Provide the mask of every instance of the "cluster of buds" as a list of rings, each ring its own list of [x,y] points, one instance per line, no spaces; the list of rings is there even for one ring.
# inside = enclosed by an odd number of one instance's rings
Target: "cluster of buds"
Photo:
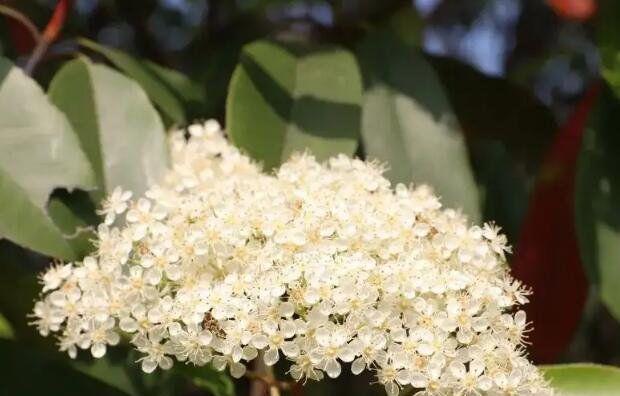
[[[259,357],[269,366],[281,360],[290,362],[288,372],[297,381],[339,377],[345,364],[355,374],[371,370],[390,396],[396,396],[402,387],[410,386],[420,395],[552,395],[544,377],[525,357],[523,343],[528,324],[520,305],[527,302],[527,290],[510,277],[505,258],[506,239],[493,224],[472,227],[461,212],[444,208],[428,186],[389,185],[379,164],[338,156],[321,165],[309,154],[296,154],[272,174],[267,173],[228,142],[216,121],[209,121],[170,134],[171,168],[164,181],[133,201],[130,193],[117,189],[103,204],[104,223],[98,227],[95,251],[81,262],[55,265],[42,276],[43,296],[34,309],[35,322],[42,335],[57,334],[60,348],[74,357],[79,349],[89,349],[95,359],[104,356],[107,347],[126,339],[142,354],[140,362],[144,372],[171,368],[176,361],[200,366],[210,364],[237,377],[244,375],[247,363]]]

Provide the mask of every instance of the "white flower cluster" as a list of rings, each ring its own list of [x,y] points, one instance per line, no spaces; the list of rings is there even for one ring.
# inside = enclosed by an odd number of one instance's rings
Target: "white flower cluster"
[[[261,172],[258,166],[228,143],[215,120],[171,134],[172,169],[164,181],[133,202],[130,193],[117,190],[103,204],[104,224],[99,226],[95,252],[80,263],[55,265],[42,276],[44,297],[34,307],[35,322],[43,336],[53,331],[59,334],[60,348],[75,357],[78,348],[89,349],[94,357],[101,357],[124,337],[142,354],[142,370],[171,369],[174,359],[202,366],[208,363],[237,377],[244,375],[247,363],[260,355],[269,366],[283,358],[291,362],[289,373],[297,380],[339,376],[346,361],[355,375],[371,369],[390,396],[397,395],[401,387],[410,386],[421,396],[444,395],[549,395],[553,394],[537,369],[524,357],[523,342],[527,324],[524,312],[515,307],[527,302],[527,292],[510,276],[505,262],[506,240],[494,225],[469,226],[462,213],[442,207],[428,186],[410,188],[399,184],[392,190],[379,165],[339,156],[319,165],[311,155],[295,155],[273,175]]]

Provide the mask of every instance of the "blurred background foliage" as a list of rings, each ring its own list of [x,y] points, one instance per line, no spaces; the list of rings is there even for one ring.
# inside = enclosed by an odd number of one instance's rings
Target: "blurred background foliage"
[[[66,236],[98,222],[94,209],[104,193],[121,180],[141,191],[152,170],[166,165],[163,158],[132,174],[113,174],[107,161],[108,152],[133,151],[160,153],[164,128],[213,117],[225,124],[232,140],[268,167],[276,166],[294,150],[307,147],[322,159],[339,152],[388,162],[387,176],[394,182],[427,182],[433,184],[448,206],[459,207],[475,221],[494,220],[503,228],[515,250],[510,259],[515,276],[533,288],[534,296],[526,311],[533,322],[531,354],[537,363],[590,361],[620,366],[620,102],[620,5],[614,0],[165,0],[16,0],[0,2],[0,53],[33,76],[55,107],[24,94],[37,88],[16,78],[9,63],[1,65],[3,86],[0,90],[0,156],[7,158],[14,148],[2,135],[2,126],[18,124],[25,114],[49,127],[48,117],[58,109],[67,116],[86,155],[66,159],[71,162],[90,161],[94,175],[67,175],[60,172],[42,198],[51,220],[33,230],[15,229],[6,175],[26,177],[42,170],[28,166],[28,157],[18,170],[0,159],[0,184],[3,189],[0,214],[0,253],[0,395],[74,394],[131,395],[221,395],[242,394],[249,385],[209,371],[186,370],[143,377],[130,362],[136,358],[122,349],[97,362],[69,361],[27,324],[27,315],[38,292],[36,274],[54,258],[74,259],[88,251],[88,232],[61,245],[54,241],[53,226]],[[382,394],[380,387],[367,388],[368,379],[347,375],[335,381],[293,388],[292,394]],[[16,10],[53,37],[34,65],[31,60],[39,45],[30,32],[6,10]],[[113,110],[124,103],[136,111],[118,116]],[[33,139],[28,144],[46,147],[47,142]],[[68,192],[69,184],[83,189]]]

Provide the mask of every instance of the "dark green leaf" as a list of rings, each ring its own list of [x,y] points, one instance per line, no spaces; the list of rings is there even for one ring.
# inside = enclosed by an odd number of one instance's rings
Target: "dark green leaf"
[[[198,82],[191,80],[183,74],[171,69],[159,65],[149,61],[143,61],[143,66],[160,79],[164,83],[168,86],[171,91],[182,101],[186,112],[186,118],[190,121],[195,118],[204,116],[206,103],[207,100],[204,88]]]
[[[37,280],[37,273],[48,263],[47,259],[26,249],[20,247],[6,240],[0,240],[0,311],[10,324],[15,334],[15,338],[21,342],[27,342],[32,345],[40,346],[46,343],[34,326],[29,325],[30,319],[27,315],[32,312],[35,300],[42,289]]]
[[[339,153],[353,155],[358,144],[361,91],[361,82],[355,58],[347,51],[336,47],[312,49],[266,41],[259,41],[244,47],[240,63],[233,74],[227,101],[227,127],[235,144],[263,163],[267,170],[277,166],[294,152],[309,149],[320,161]]]
[[[76,187],[89,189],[95,187],[95,178],[92,170],[69,123],[63,114],[49,102],[41,88],[8,60],[0,58],[0,109],[2,116],[0,123],[0,214],[0,237],[4,237],[31,249],[53,256],[66,259],[76,258],[76,253],[64,238],[62,232],[51,220],[46,210],[46,203],[51,192],[56,188],[62,187],[70,190]]]
[[[156,106],[172,121],[179,124],[185,124],[187,120],[184,105],[184,94],[194,99],[199,95],[191,82],[183,75],[173,70],[167,69],[149,62],[139,60],[122,51],[107,47],[86,39],[81,39],[79,44],[102,55],[115,66],[128,76],[138,82]]]
[[[0,395],[48,395],[81,396],[88,394],[100,396],[122,396],[127,394],[118,389],[72,369],[64,360],[50,357],[33,349],[28,345],[0,339],[0,371],[2,375],[2,383],[0,387]]]
[[[519,172],[516,164],[505,145],[494,139],[486,140],[471,142],[470,151],[473,165],[480,190],[484,218],[494,222],[501,226],[509,241],[517,241],[523,221],[527,211],[529,196],[526,177]]]
[[[437,73],[463,130],[468,139],[493,139],[503,142],[511,151],[514,156],[528,160],[536,166],[558,130],[552,111],[535,98],[530,91],[503,78],[489,77],[458,61],[449,58],[427,57]]]
[[[617,21],[620,20],[620,4],[614,0],[602,0],[600,3],[600,9],[598,13],[597,24],[597,39],[601,61],[601,74],[609,84],[617,96],[620,96],[620,26]]]
[[[99,222],[96,212],[95,206],[87,192],[77,190],[70,193],[65,190],[57,190],[51,196],[47,208],[51,218],[63,233],[67,241],[76,253],[77,257],[81,258],[93,250],[92,241],[94,239],[96,226]]]
[[[141,370],[134,362],[130,362],[125,359],[112,359],[110,355],[116,355],[120,356],[123,351],[114,350],[109,350],[104,358],[94,359],[89,355],[86,361],[77,360],[71,362],[71,366],[76,370],[90,377],[98,380],[131,396],[137,396],[141,394],[137,386],[130,375],[131,372]]]
[[[617,131],[620,127],[620,103],[610,89],[604,89],[592,113],[584,136],[577,170],[575,203],[576,209],[576,222],[582,259],[591,280],[597,284],[604,302],[616,318],[620,319],[620,289],[618,285],[620,278],[620,194],[620,135]]]
[[[175,369],[192,381],[193,384],[200,389],[208,391],[214,396],[234,396],[235,394],[234,385],[230,377],[224,372],[220,372],[213,369],[210,365],[199,367],[188,364],[184,365],[182,363],[176,365]]]
[[[469,161],[467,148],[457,120],[451,108],[440,81],[427,60],[416,50],[403,44],[389,34],[378,34],[370,37],[362,44],[359,54],[366,86],[363,108],[362,135],[365,150],[369,158],[376,158],[389,164],[387,175],[393,182],[427,183],[432,186],[448,207],[461,208],[474,222],[480,219],[479,195]]]
[[[564,365],[543,366],[542,369],[546,378],[550,381],[553,388],[557,391],[559,396],[615,396],[620,394],[620,369],[614,367],[591,364],[566,364]]]
[[[119,73],[105,66],[92,63],[86,59],[79,58],[64,65],[55,76],[50,85],[49,94],[52,100],[68,117],[79,137],[83,147],[93,166],[99,183],[103,191],[110,192],[117,186],[134,191],[135,194],[141,194],[152,184],[160,179],[167,165],[167,152],[164,129],[159,116],[138,84]]]
[[[425,23],[418,12],[411,7],[404,7],[392,15],[388,21],[387,28],[391,31],[401,40],[408,45],[422,47]]]

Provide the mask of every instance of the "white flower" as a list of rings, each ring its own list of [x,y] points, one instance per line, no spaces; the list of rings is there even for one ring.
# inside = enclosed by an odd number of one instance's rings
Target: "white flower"
[[[553,394],[538,370],[526,358],[522,349],[528,322],[519,307],[527,301],[528,290],[510,276],[505,260],[506,240],[495,225],[471,226],[460,212],[444,208],[428,186],[397,186],[392,190],[380,164],[338,156],[321,165],[310,154],[295,154],[273,174],[262,173],[259,167],[227,141],[215,120],[185,130],[170,135],[171,169],[162,181],[133,202],[130,193],[117,188],[103,203],[104,222],[98,227],[95,252],[80,263],[53,265],[42,277],[42,298],[34,305],[33,323],[42,335],[58,334],[60,348],[74,358],[78,348],[89,349],[95,358],[105,355],[107,347],[119,342],[121,333],[143,355],[139,360],[144,372],[171,368],[175,361],[200,365],[211,364],[237,378],[245,374],[247,363],[261,356],[269,366],[283,359],[291,361],[289,374],[298,381],[338,377],[347,362],[355,374],[371,370],[390,395],[396,395],[403,386],[412,386],[420,396],[520,394],[542,396]]]
[[[104,220],[104,224],[109,225],[113,224],[117,215],[124,213],[128,207],[128,202],[132,195],[132,191],[123,191],[119,185],[113,191],[111,195],[102,202],[102,207],[97,213],[105,216]]]
[[[450,366],[450,372],[455,379],[455,386],[456,394],[466,396],[476,396],[481,394],[481,391],[488,391],[493,386],[493,382],[491,378],[484,374],[485,367],[480,361],[470,361],[468,371],[463,363],[453,362]]]
[[[213,334],[207,329],[203,329],[197,324],[187,325],[187,331],[181,331],[175,336],[171,338],[173,342],[176,357],[179,361],[183,361],[187,360],[195,365],[203,366],[211,360],[213,353],[213,351],[210,345],[213,339]]]
[[[99,322],[93,319],[88,324],[79,341],[79,346],[84,349],[90,348],[93,357],[98,358],[102,357],[106,354],[107,345],[115,345],[119,343],[120,337],[118,333],[114,330],[115,326],[115,321],[113,318],[109,318],[103,322]]]
[[[60,265],[55,265],[49,268],[42,277],[42,279],[44,286],[42,291],[45,292],[57,289],[61,284],[64,280],[70,276],[72,272],[72,264],[58,264]]]
[[[341,366],[337,359],[347,362],[353,361],[355,357],[355,352],[352,346],[347,343],[350,338],[344,329],[338,328],[335,324],[328,327],[322,327],[316,330],[316,335],[317,347],[310,351],[310,358],[315,365],[325,371],[331,378],[335,378],[339,376],[341,372]]]
[[[151,334],[145,335],[139,334],[131,340],[134,345],[135,345],[137,350],[145,354],[145,356],[140,359],[142,370],[147,373],[152,373],[158,366],[165,371],[173,367],[173,360],[168,355],[174,353],[174,348],[170,342],[161,343],[162,339],[162,334]]]

